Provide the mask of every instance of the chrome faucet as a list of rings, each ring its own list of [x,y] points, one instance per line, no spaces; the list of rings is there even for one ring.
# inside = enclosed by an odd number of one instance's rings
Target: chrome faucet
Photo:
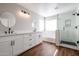
[[[13,32],[10,27],[7,32],[6,30],[5,33],[6,34],[12,34]]]

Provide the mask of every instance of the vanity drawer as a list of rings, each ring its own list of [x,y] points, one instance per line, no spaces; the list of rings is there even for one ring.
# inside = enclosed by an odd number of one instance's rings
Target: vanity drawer
[[[24,34],[24,37],[30,37],[32,35],[30,34]]]
[[[24,49],[27,50],[35,46],[34,42],[26,42],[28,43],[24,43]]]
[[[0,42],[9,41],[13,39],[9,37],[0,37]]]
[[[34,39],[30,38],[24,38],[24,43],[29,43],[34,41]]]

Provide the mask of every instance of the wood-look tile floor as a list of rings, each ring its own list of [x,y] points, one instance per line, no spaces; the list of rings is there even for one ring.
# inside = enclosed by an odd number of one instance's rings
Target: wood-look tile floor
[[[42,42],[42,43],[35,47],[34,47],[31,49],[19,55],[20,56],[79,56],[79,51],[78,51],[71,49],[63,47],[58,47],[54,44],[46,42]]]

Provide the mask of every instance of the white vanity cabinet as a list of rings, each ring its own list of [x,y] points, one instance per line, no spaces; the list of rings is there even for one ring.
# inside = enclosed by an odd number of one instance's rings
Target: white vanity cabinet
[[[20,34],[10,35],[4,36],[0,36],[0,56],[6,56],[9,55],[7,56],[14,55],[18,55],[23,52],[41,43],[41,40],[39,39],[39,35],[35,33],[29,33],[27,34]]]
[[[23,35],[15,35],[11,36],[8,36],[4,37],[6,36],[0,37],[0,57],[1,55],[4,56],[10,55],[8,56],[13,55],[17,55],[23,52],[24,50],[24,42]]]
[[[0,56],[11,56],[12,54],[12,50],[11,39],[10,41],[8,37],[0,37]]]
[[[36,34],[34,33],[28,36],[27,35],[24,35],[24,50],[27,50],[37,45],[38,44],[42,41],[39,39],[39,35]],[[40,41],[39,41],[40,40]]]
[[[8,56],[12,55],[12,49],[11,42],[10,41],[6,41],[4,42],[0,42],[0,56]]]
[[[24,50],[26,50],[30,49],[31,44],[32,46],[32,42],[33,40],[31,38],[31,37],[24,36]]]
[[[23,52],[24,52],[24,42],[23,35],[16,35],[18,36],[14,36],[13,40],[13,44],[15,44],[11,47],[13,47],[13,55],[17,55]]]

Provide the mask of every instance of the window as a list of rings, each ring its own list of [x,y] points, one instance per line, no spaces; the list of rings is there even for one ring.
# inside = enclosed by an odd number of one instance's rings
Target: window
[[[55,19],[51,20],[39,20],[39,27],[38,31],[40,32],[47,31],[56,31],[57,27],[57,20]]]
[[[56,20],[52,19],[54,20],[45,20],[45,31],[55,31],[57,28],[57,20],[55,19]]]
[[[35,24],[33,22],[32,25],[33,29],[35,26]]]

